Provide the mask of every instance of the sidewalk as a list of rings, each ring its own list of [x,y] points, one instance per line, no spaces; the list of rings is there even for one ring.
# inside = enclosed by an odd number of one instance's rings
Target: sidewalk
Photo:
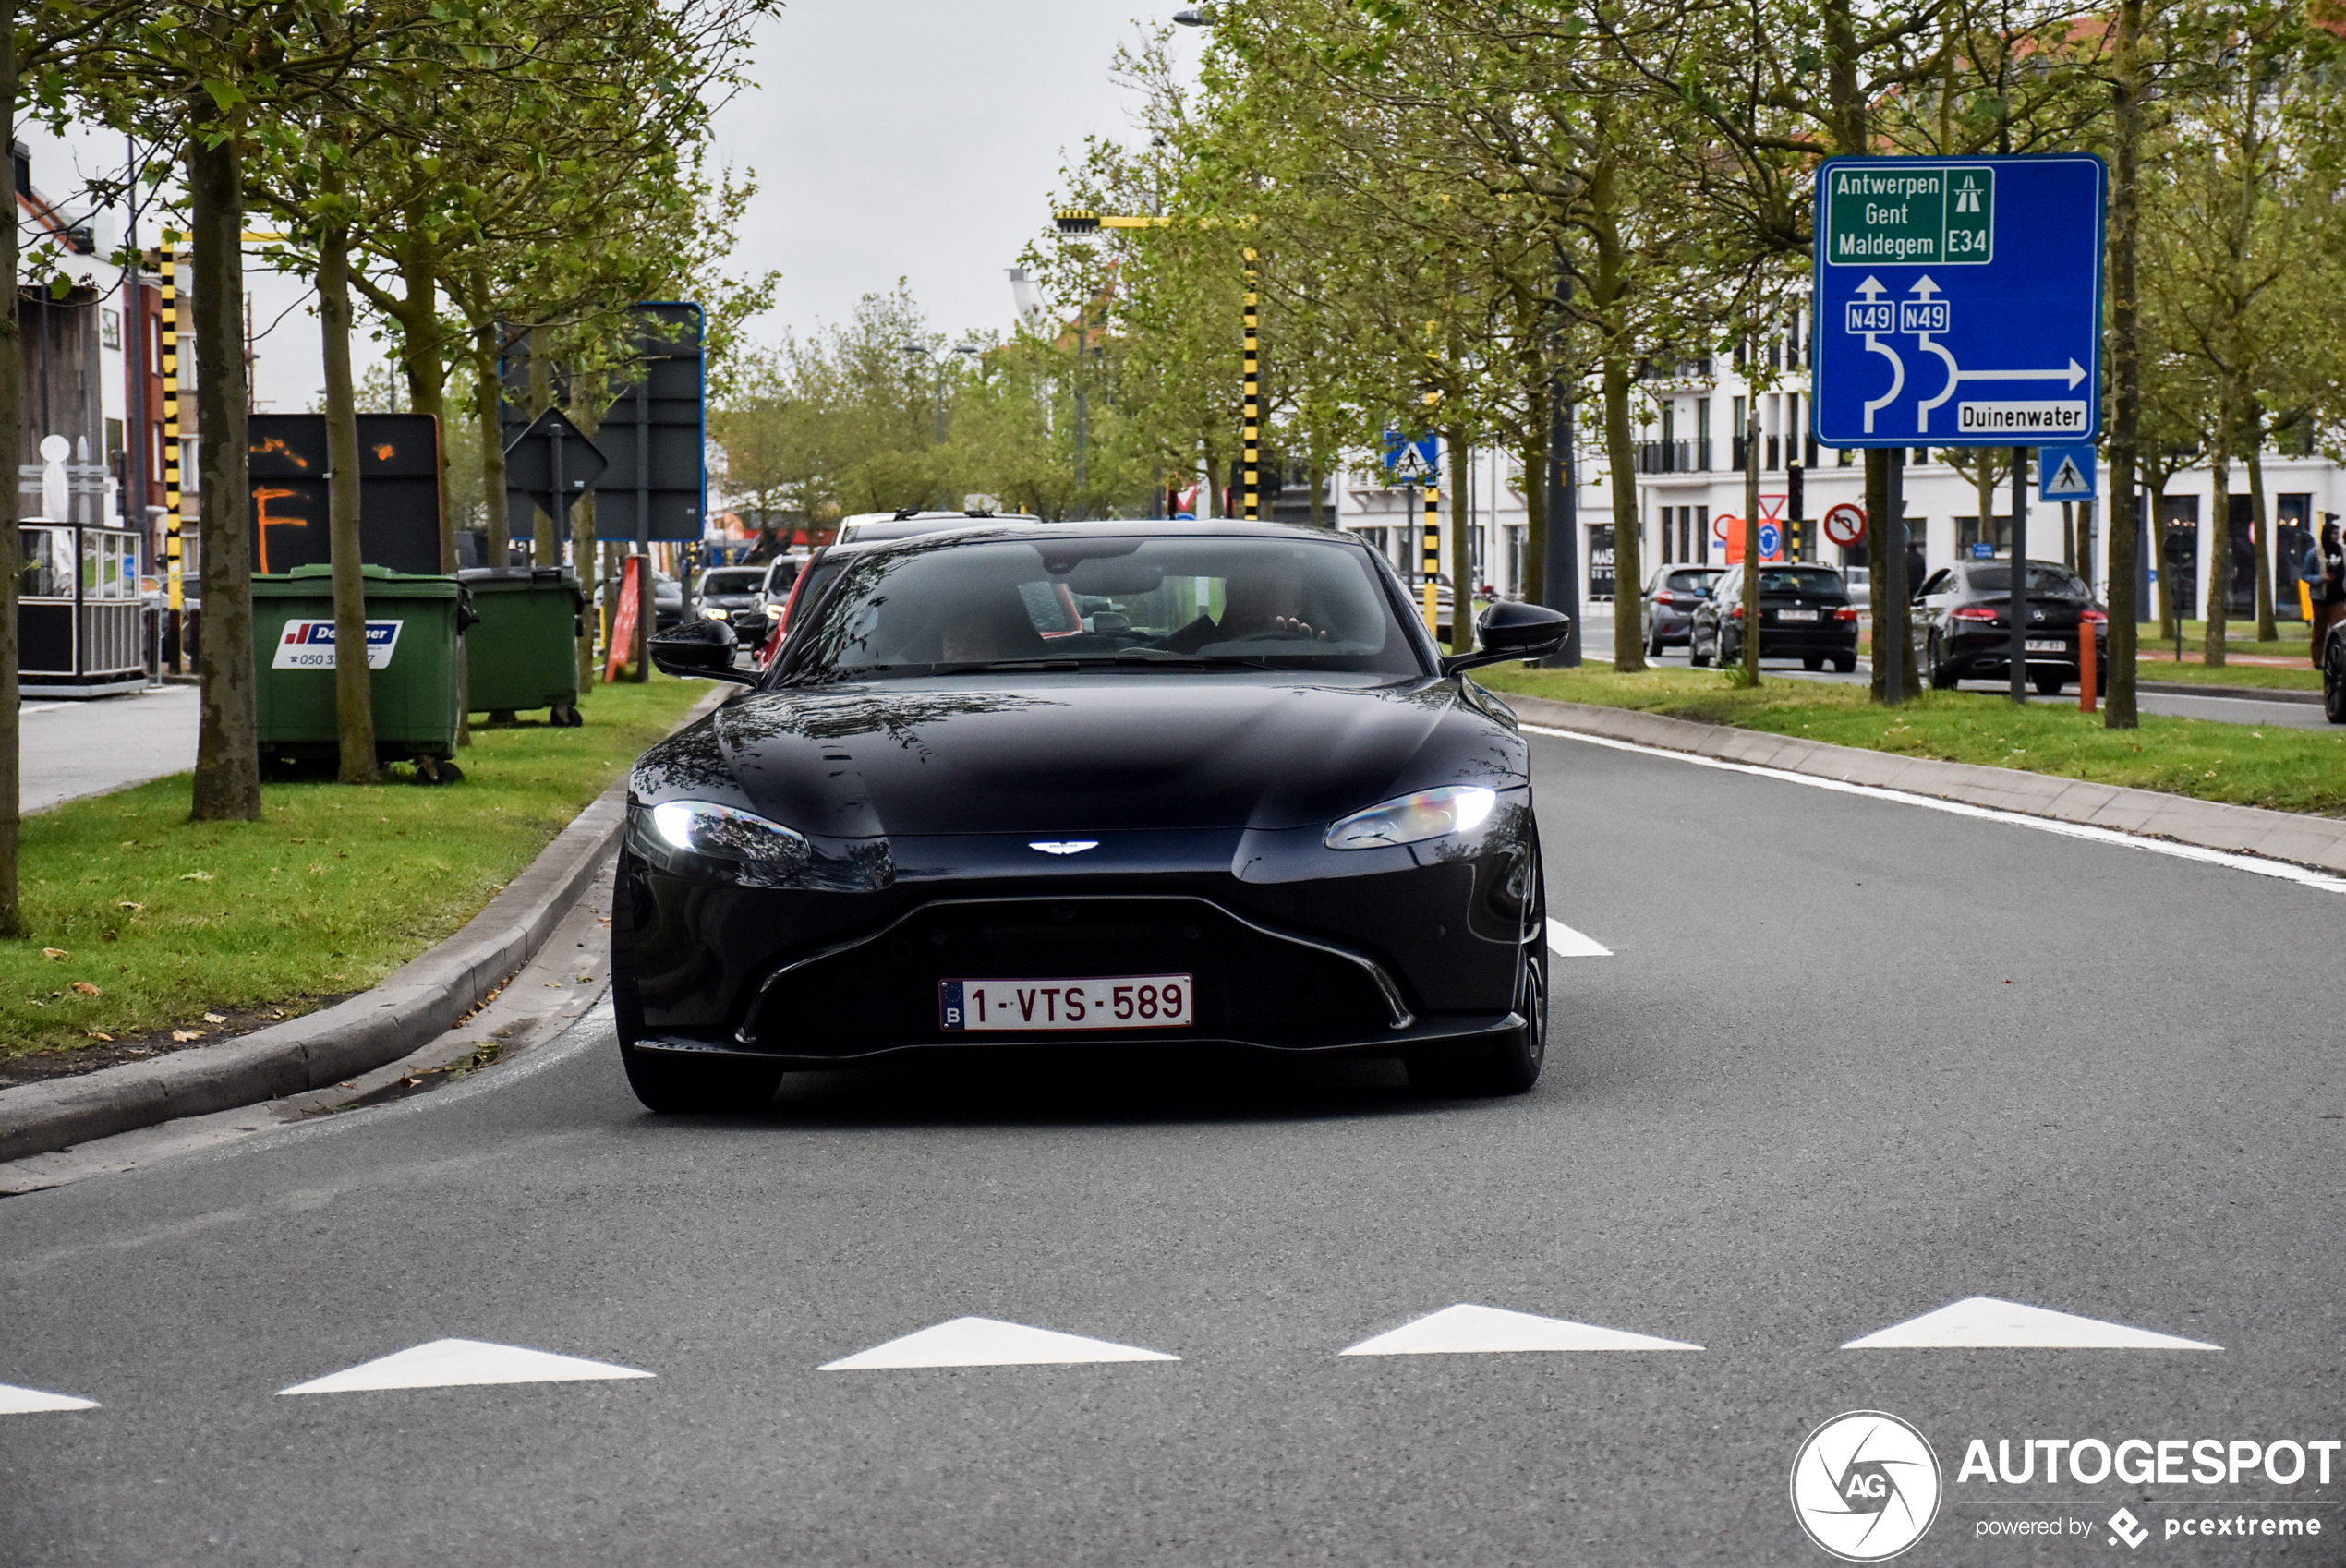
[[[35,699],[21,706],[22,812],[41,812],[77,798],[107,792],[195,767],[198,745],[200,691],[194,684],[173,684],[135,694],[91,699]]]

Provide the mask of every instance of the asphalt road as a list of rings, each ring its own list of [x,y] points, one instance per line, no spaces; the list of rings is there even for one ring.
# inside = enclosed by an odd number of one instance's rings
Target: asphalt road
[[[73,798],[106,792],[195,766],[200,713],[199,689],[189,684],[173,684],[106,697],[79,699],[38,698],[26,701],[21,708],[22,806],[28,812],[45,809]]]
[[[1802,1438],[1842,1411],[1890,1411],[1931,1441],[1949,1500],[1904,1563],[2340,1562],[2346,1461],[2296,1484],[2007,1484],[1956,1473],[1971,1441],[2345,1439],[2346,1080],[2337,1048],[2339,889],[1562,739],[1534,743],[1554,914],[1614,953],[1559,960],[1551,1069],[1524,1098],[1425,1104],[1386,1066],[1275,1066],[1164,1057],[933,1063],[791,1079],[768,1113],[717,1121],[650,1118],[627,1095],[602,1014],[534,1058],[420,1098],[0,1203],[0,1382],[84,1396],[98,1408],[0,1417],[0,1562],[54,1564],[1808,1564],[1830,1561],[1796,1527],[1786,1479]],[[2215,1345],[2221,1349],[1839,1349],[1846,1341],[1981,1295]],[[446,1336],[527,1347],[653,1372],[652,1378],[277,1396],[286,1387]],[[822,1371],[825,1363],[967,1314],[1178,1355],[1123,1364]],[[1461,1302],[1687,1341],[1699,1349],[1340,1357],[1346,1346]],[[2321,1520],[2322,1538],[2168,1538],[2217,1514]],[[2051,1519],[2069,1535],[1981,1538],[1991,1523]],[[2149,1534],[2124,1549],[2103,1523],[2122,1503]]]

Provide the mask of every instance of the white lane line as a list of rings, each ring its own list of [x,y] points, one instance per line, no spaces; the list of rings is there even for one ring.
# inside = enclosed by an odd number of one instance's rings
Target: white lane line
[[[1141,1361],[1173,1361],[1180,1358],[1168,1354],[982,1317],[962,1317],[942,1322],[820,1367],[820,1370],[899,1369],[921,1368],[1075,1364]]]
[[[434,1341],[278,1391],[281,1395],[574,1381],[596,1381],[650,1378],[655,1374],[638,1369],[521,1347],[451,1337]]]
[[[13,1385],[0,1384],[0,1415],[22,1414],[96,1408],[98,1402]]]
[[[1562,958],[1614,956],[1611,950],[1586,935],[1551,918],[1547,922],[1547,945],[1552,953]]]
[[[1884,788],[1821,778],[1753,765],[1735,763],[1624,741],[1524,723],[1525,731],[1699,766],[1935,810],[1946,814],[2014,825],[2061,836],[2227,867],[2327,891],[2346,893],[2346,879],[2279,861],[2134,835],[2113,829],[2051,819]]]
[[[1974,1296],[1844,1344],[1843,1349],[2015,1348],[2094,1348],[2221,1350],[2219,1345],[1992,1297]]]
[[[1699,1350],[1697,1345],[1507,1309],[1461,1302],[1340,1351],[1342,1356],[1376,1356],[1535,1352]]]

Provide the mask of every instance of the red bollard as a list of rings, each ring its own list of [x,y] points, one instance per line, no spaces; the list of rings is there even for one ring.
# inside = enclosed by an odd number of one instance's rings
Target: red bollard
[[[2081,713],[2090,715],[2096,711],[2098,681],[2097,624],[2080,616],[2080,666],[2081,675],[2079,706]]]

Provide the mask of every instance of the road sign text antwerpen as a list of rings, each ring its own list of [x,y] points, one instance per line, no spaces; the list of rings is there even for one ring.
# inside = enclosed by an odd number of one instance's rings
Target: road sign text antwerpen
[[[1830,160],[1818,171],[1812,428],[1819,443],[1837,447],[2026,445],[2094,441],[2099,433],[2098,361],[2105,170],[2095,155],[2064,154],[1962,159],[1860,158]]]

